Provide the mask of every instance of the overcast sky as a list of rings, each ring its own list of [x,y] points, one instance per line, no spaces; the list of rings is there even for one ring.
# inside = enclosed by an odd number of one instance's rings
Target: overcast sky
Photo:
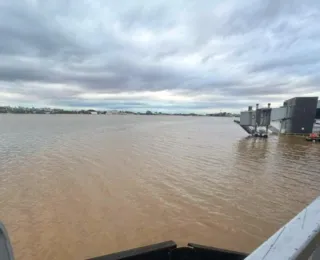
[[[320,0],[314,0],[178,0],[138,0],[132,1],[116,0],[0,0],[0,105],[48,106],[53,107],[140,110],[213,112],[222,110],[226,111],[238,111],[257,102],[263,105],[271,102],[273,106],[280,105],[284,99],[296,96],[320,96]]]

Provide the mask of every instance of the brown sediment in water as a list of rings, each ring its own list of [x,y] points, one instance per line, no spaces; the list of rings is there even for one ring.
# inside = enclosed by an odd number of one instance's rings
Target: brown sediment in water
[[[0,160],[0,219],[5,223],[10,234],[16,259],[54,259],[82,259],[171,239],[181,244],[192,242],[246,252],[250,252],[318,195],[320,190],[319,163],[320,145],[307,142],[301,138],[272,136],[268,139],[247,139],[245,133],[228,118],[210,118],[115,116],[7,116],[1,117],[2,129],[0,136],[1,145]]]

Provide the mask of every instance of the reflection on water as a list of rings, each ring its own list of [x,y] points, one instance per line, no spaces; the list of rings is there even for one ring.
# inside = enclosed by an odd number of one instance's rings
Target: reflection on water
[[[193,242],[247,252],[251,251],[316,197],[320,192],[319,163],[320,145],[307,142],[297,137],[271,137],[267,140],[246,138],[246,134],[228,118],[104,116],[0,115],[0,219],[7,225],[17,259],[82,259],[142,245],[172,239],[181,244]]]

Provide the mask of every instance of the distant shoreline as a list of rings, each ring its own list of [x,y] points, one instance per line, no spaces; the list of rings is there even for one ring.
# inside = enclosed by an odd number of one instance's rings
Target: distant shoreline
[[[202,114],[192,113],[173,113],[153,112],[149,110],[145,112],[137,112],[118,110],[110,110],[106,111],[106,110],[101,111],[92,109],[86,110],[66,110],[62,109],[40,108],[36,108],[14,107],[9,107],[11,106],[6,107],[2,106],[0,109],[0,114],[48,114],[55,115],[53,114],[75,115],[79,115],[83,114],[92,115],[135,115],[158,116],[196,116],[203,117],[201,116],[214,117],[239,117],[239,114],[234,114],[225,112],[215,113]]]
[[[133,115],[140,116],[176,116],[195,117],[214,117],[227,118],[240,117],[237,115],[225,116],[213,115],[209,115],[203,114],[205,115],[199,114],[194,115],[186,114],[153,114],[149,115],[144,113],[114,113],[98,114],[78,113],[1,113],[0,111],[0,115],[53,115],[85,115],[92,116],[90,115],[109,116],[119,116],[130,115],[135,116]]]

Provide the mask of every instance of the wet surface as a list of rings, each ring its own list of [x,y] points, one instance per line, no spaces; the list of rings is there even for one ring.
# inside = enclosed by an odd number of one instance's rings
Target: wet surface
[[[10,235],[16,259],[57,259],[61,260],[83,259],[165,240],[174,240],[181,245],[191,242],[245,252],[249,253],[320,194],[320,144],[309,143],[298,137],[283,137],[273,136],[266,140],[246,138],[246,133],[229,118],[140,116],[0,115],[0,220],[4,222]]]

